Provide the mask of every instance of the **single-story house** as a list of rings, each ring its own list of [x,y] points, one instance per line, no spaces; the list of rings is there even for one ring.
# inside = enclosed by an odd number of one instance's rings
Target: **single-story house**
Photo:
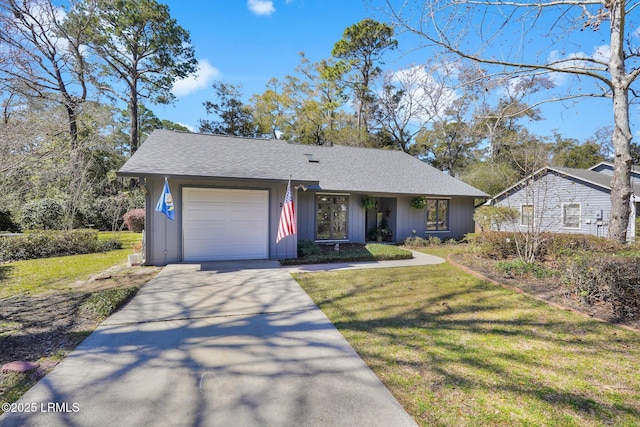
[[[410,236],[437,236],[442,239],[459,238],[474,230],[474,198],[489,198],[485,193],[450,176],[403,152],[343,146],[315,146],[294,144],[279,140],[258,139],[155,130],[119,171],[119,176],[138,178],[146,196],[145,264],[164,265],[168,263],[239,259],[284,259],[297,257],[297,242],[303,240],[331,243],[363,243],[372,237],[370,232],[384,227],[384,236],[388,241],[399,242]],[[297,218],[297,233],[276,242],[279,219],[289,179]],[[165,178],[169,184],[174,206],[174,221],[155,209],[156,203],[162,194]],[[423,208],[411,207],[411,201],[417,198],[426,202]]]
[[[519,215],[514,224],[506,223],[501,224],[501,230],[512,231],[523,231],[532,230],[546,232],[587,234],[604,237],[608,236],[608,229],[611,207],[611,189],[610,184],[613,173],[613,164],[604,161],[588,169],[567,168],[546,166],[500,193],[486,203],[490,205],[509,207],[518,211]],[[631,218],[627,232],[627,241],[635,240],[635,218],[640,212],[640,171],[635,167],[632,176],[633,193],[631,201]]]

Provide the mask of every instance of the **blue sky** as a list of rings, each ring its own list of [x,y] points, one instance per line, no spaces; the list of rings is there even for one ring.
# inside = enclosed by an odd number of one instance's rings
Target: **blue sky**
[[[340,39],[345,28],[367,17],[384,20],[383,15],[373,7],[380,1],[342,0],[165,0],[174,18],[189,31],[201,69],[198,77],[176,84],[174,91],[178,99],[173,106],[150,106],[159,118],[181,123],[197,131],[199,119],[209,119],[202,104],[206,100],[213,100],[212,81],[217,80],[241,86],[246,99],[255,93],[262,93],[268,80],[273,77],[281,79],[288,74],[294,74],[300,59],[299,54],[302,50],[312,62],[330,57],[333,44]],[[601,127],[610,124],[611,108],[609,100],[591,100],[567,107],[560,104],[543,107],[544,121],[531,124],[532,132],[548,137],[557,129],[563,136],[583,140],[592,136]],[[386,56],[385,69],[392,70],[426,62],[429,52],[425,50],[413,50],[417,41],[404,35],[399,35],[399,50]],[[631,115],[638,113],[634,108]]]

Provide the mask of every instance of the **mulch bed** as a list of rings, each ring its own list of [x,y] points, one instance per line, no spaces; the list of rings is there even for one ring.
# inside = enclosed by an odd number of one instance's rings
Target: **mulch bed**
[[[588,304],[584,302],[570,289],[561,283],[557,277],[538,279],[534,277],[511,276],[502,272],[495,267],[496,261],[480,257],[470,253],[461,253],[450,256],[450,260],[480,274],[480,275],[501,285],[516,289],[557,306],[587,315],[593,318],[616,324],[633,329],[640,332],[640,319],[619,319],[614,315],[610,306],[604,303]]]

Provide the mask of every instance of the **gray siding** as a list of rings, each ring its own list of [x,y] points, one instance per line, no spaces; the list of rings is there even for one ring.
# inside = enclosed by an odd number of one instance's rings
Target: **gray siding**
[[[534,205],[534,227],[536,231],[587,234],[599,236],[607,236],[610,213],[610,193],[606,190],[569,177],[561,176],[552,173],[548,173],[527,187],[519,189],[496,203],[497,205],[510,207],[520,211],[522,205]],[[563,205],[567,203],[575,203],[580,205],[580,224],[578,228],[571,228],[563,227]],[[515,225],[505,225],[503,229],[511,231],[526,231],[527,227],[520,225],[519,219]],[[631,223],[628,232],[631,237],[635,231],[635,227]],[[598,225],[597,217],[602,214],[602,225]]]
[[[269,259],[296,258],[298,240],[315,240],[316,209],[315,202],[317,193],[309,191],[293,191],[297,220],[297,235],[287,237],[277,244],[275,242],[282,203],[286,190],[286,184],[254,181],[232,180],[180,179],[170,179],[169,183],[175,206],[175,221],[168,220],[165,215],[154,210],[161,193],[164,181],[161,177],[146,180],[146,187],[149,191],[146,201],[146,229],[152,231],[146,235],[146,263],[150,265],[161,265],[183,262],[182,199],[183,188],[191,187],[212,188],[235,188],[265,190],[269,191]],[[460,197],[451,199],[449,214],[449,231],[426,233],[426,210],[412,208],[409,204],[412,198],[408,196],[390,197],[388,195],[375,197],[378,201],[378,209],[371,209],[367,212],[361,205],[363,193],[349,193],[348,240],[355,243],[364,243],[367,239],[367,230],[375,226],[375,216],[378,211],[383,212],[392,231],[394,241],[401,242],[413,235],[424,237],[428,235],[435,235],[445,240],[451,238],[460,238],[474,230],[473,215],[473,197]]]
[[[365,210],[362,206],[362,194],[351,194],[349,198],[349,218],[348,231],[349,241],[355,243],[363,243],[366,241],[365,230]]]
[[[183,262],[182,223],[182,189],[186,187],[217,188],[237,188],[263,190],[269,191],[269,259],[276,259],[295,258],[297,254],[297,235],[284,237],[277,245],[275,242],[281,209],[280,205],[283,201],[286,191],[286,184],[264,183],[253,181],[218,181],[191,179],[170,179],[169,184],[175,207],[175,220],[171,221],[162,212],[155,212],[155,206],[161,194],[164,180],[160,178],[146,180],[146,187],[149,192],[146,198],[146,230],[152,230],[146,236],[146,265],[162,265]],[[293,190],[294,202],[298,207],[297,192]]]
[[[298,191],[297,219],[298,221],[298,240],[315,240],[315,193],[311,192]]]
[[[463,238],[465,234],[474,232],[475,224],[473,220],[474,204],[474,199],[469,197],[456,197],[449,199],[449,231],[426,231],[426,209],[417,209],[410,206],[410,202],[414,197],[398,197],[398,222],[397,226],[398,230],[396,241],[400,242],[411,236],[417,236],[421,237],[436,236],[443,240]]]

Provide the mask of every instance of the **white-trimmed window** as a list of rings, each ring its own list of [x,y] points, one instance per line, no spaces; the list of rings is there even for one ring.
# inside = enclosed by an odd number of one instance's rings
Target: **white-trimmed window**
[[[578,203],[565,203],[562,207],[563,214],[562,215],[562,224],[564,228],[580,229],[581,205]]]
[[[534,210],[533,205],[521,205],[520,225],[523,226],[528,227],[532,227],[534,223]]]

